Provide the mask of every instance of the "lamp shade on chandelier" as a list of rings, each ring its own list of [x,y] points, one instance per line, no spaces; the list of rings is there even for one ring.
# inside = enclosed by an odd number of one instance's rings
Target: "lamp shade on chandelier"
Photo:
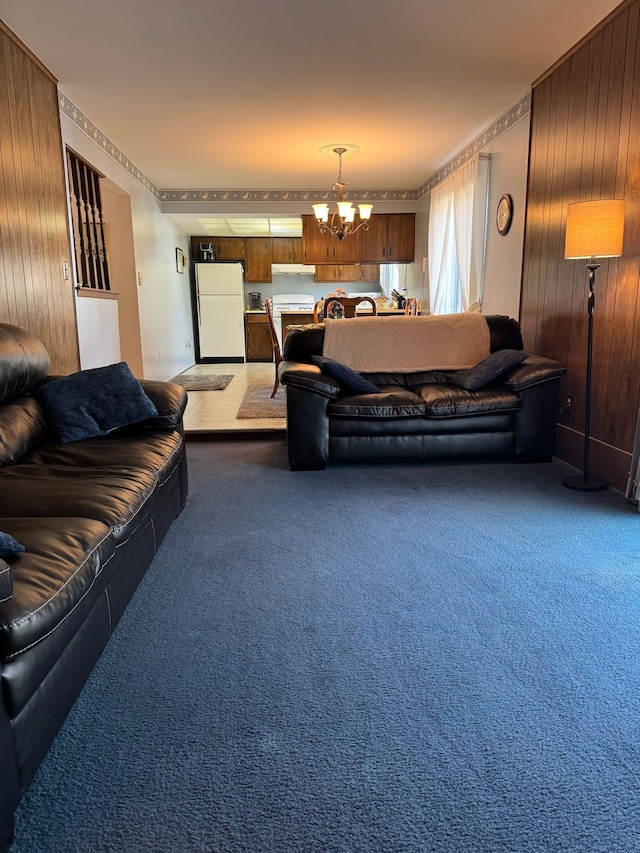
[[[373,205],[366,203],[358,204],[358,212],[351,202],[344,200],[344,189],[346,185],[342,177],[342,157],[348,150],[343,147],[337,147],[332,150],[339,157],[339,172],[337,180],[332,184],[332,188],[338,191],[337,209],[330,215],[328,203],[317,203],[312,206],[317,220],[320,231],[334,235],[341,241],[347,236],[354,233],[361,228],[368,231],[368,221],[371,217]],[[355,226],[355,213],[359,213],[360,222]]]

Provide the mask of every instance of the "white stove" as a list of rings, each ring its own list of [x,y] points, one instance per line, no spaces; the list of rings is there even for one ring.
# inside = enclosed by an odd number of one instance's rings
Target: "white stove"
[[[309,294],[277,294],[272,297],[272,312],[277,335],[282,348],[281,331],[281,315],[283,311],[313,310],[316,301],[314,296]]]

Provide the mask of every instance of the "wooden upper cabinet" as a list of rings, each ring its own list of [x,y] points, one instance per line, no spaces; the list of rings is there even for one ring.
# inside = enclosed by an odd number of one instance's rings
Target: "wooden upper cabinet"
[[[387,245],[388,249],[387,262],[391,263],[404,262],[413,262],[415,258],[415,214],[388,214]]]
[[[342,242],[334,235],[320,231],[316,218],[313,214],[309,215],[302,215],[303,229],[302,240],[303,262],[309,264],[339,264],[358,263],[360,259],[360,231],[348,236]]]
[[[303,226],[302,245],[304,263],[315,264],[392,263],[413,262],[415,255],[415,214],[374,214],[369,221],[368,230],[361,229],[354,234],[347,236],[341,243],[335,236],[320,232],[314,215],[302,215]]]
[[[413,262],[415,258],[415,214],[387,214],[373,215],[370,220],[368,231],[361,231],[362,261],[376,261],[382,263],[398,263]]]
[[[245,247],[245,239],[241,237],[211,237],[214,249],[215,257],[216,261],[233,260],[244,260],[246,256]]]
[[[248,283],[270,283],[272,280],[272,269],[273,251],[272,238],[251,237],[245,239],[245,281]]]
[[[348,264],[344,265],[316,265],[315,281],[319,283],[348,282],[379,282],[380,276],[380,268],[379,264]]]
[[[302,240],[300,237],[273,237],[273,263],[279,264],[296,263],[303,263]]]

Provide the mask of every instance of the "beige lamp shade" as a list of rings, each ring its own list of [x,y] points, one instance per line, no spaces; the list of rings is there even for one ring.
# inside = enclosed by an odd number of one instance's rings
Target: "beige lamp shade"
[[[604,257],[616,257],[622,255],[624,224],[624,200],[614,199],[581,202],[569,205],[566,224],[565,258],[570,259]]]

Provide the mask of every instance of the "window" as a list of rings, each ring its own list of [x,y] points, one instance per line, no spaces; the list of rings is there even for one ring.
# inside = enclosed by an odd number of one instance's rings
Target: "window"
[[[389,298],[394,290],[402,294],[406,289],[406,264],[380,264],[380,280],[381,290],[385,297]]]
[[[486,236],[489,157],[481,156],[472,159],[432,191],[429,219],[429,266],[430,308],[432,314],[446,314],[481,310],[484,272],[484,261]]]
[[[68,183],[75,254],[76,279],[79,287],[110,291],[110,285],[100,186],[100,180],[103,176],[72,151],[67,148]]]

